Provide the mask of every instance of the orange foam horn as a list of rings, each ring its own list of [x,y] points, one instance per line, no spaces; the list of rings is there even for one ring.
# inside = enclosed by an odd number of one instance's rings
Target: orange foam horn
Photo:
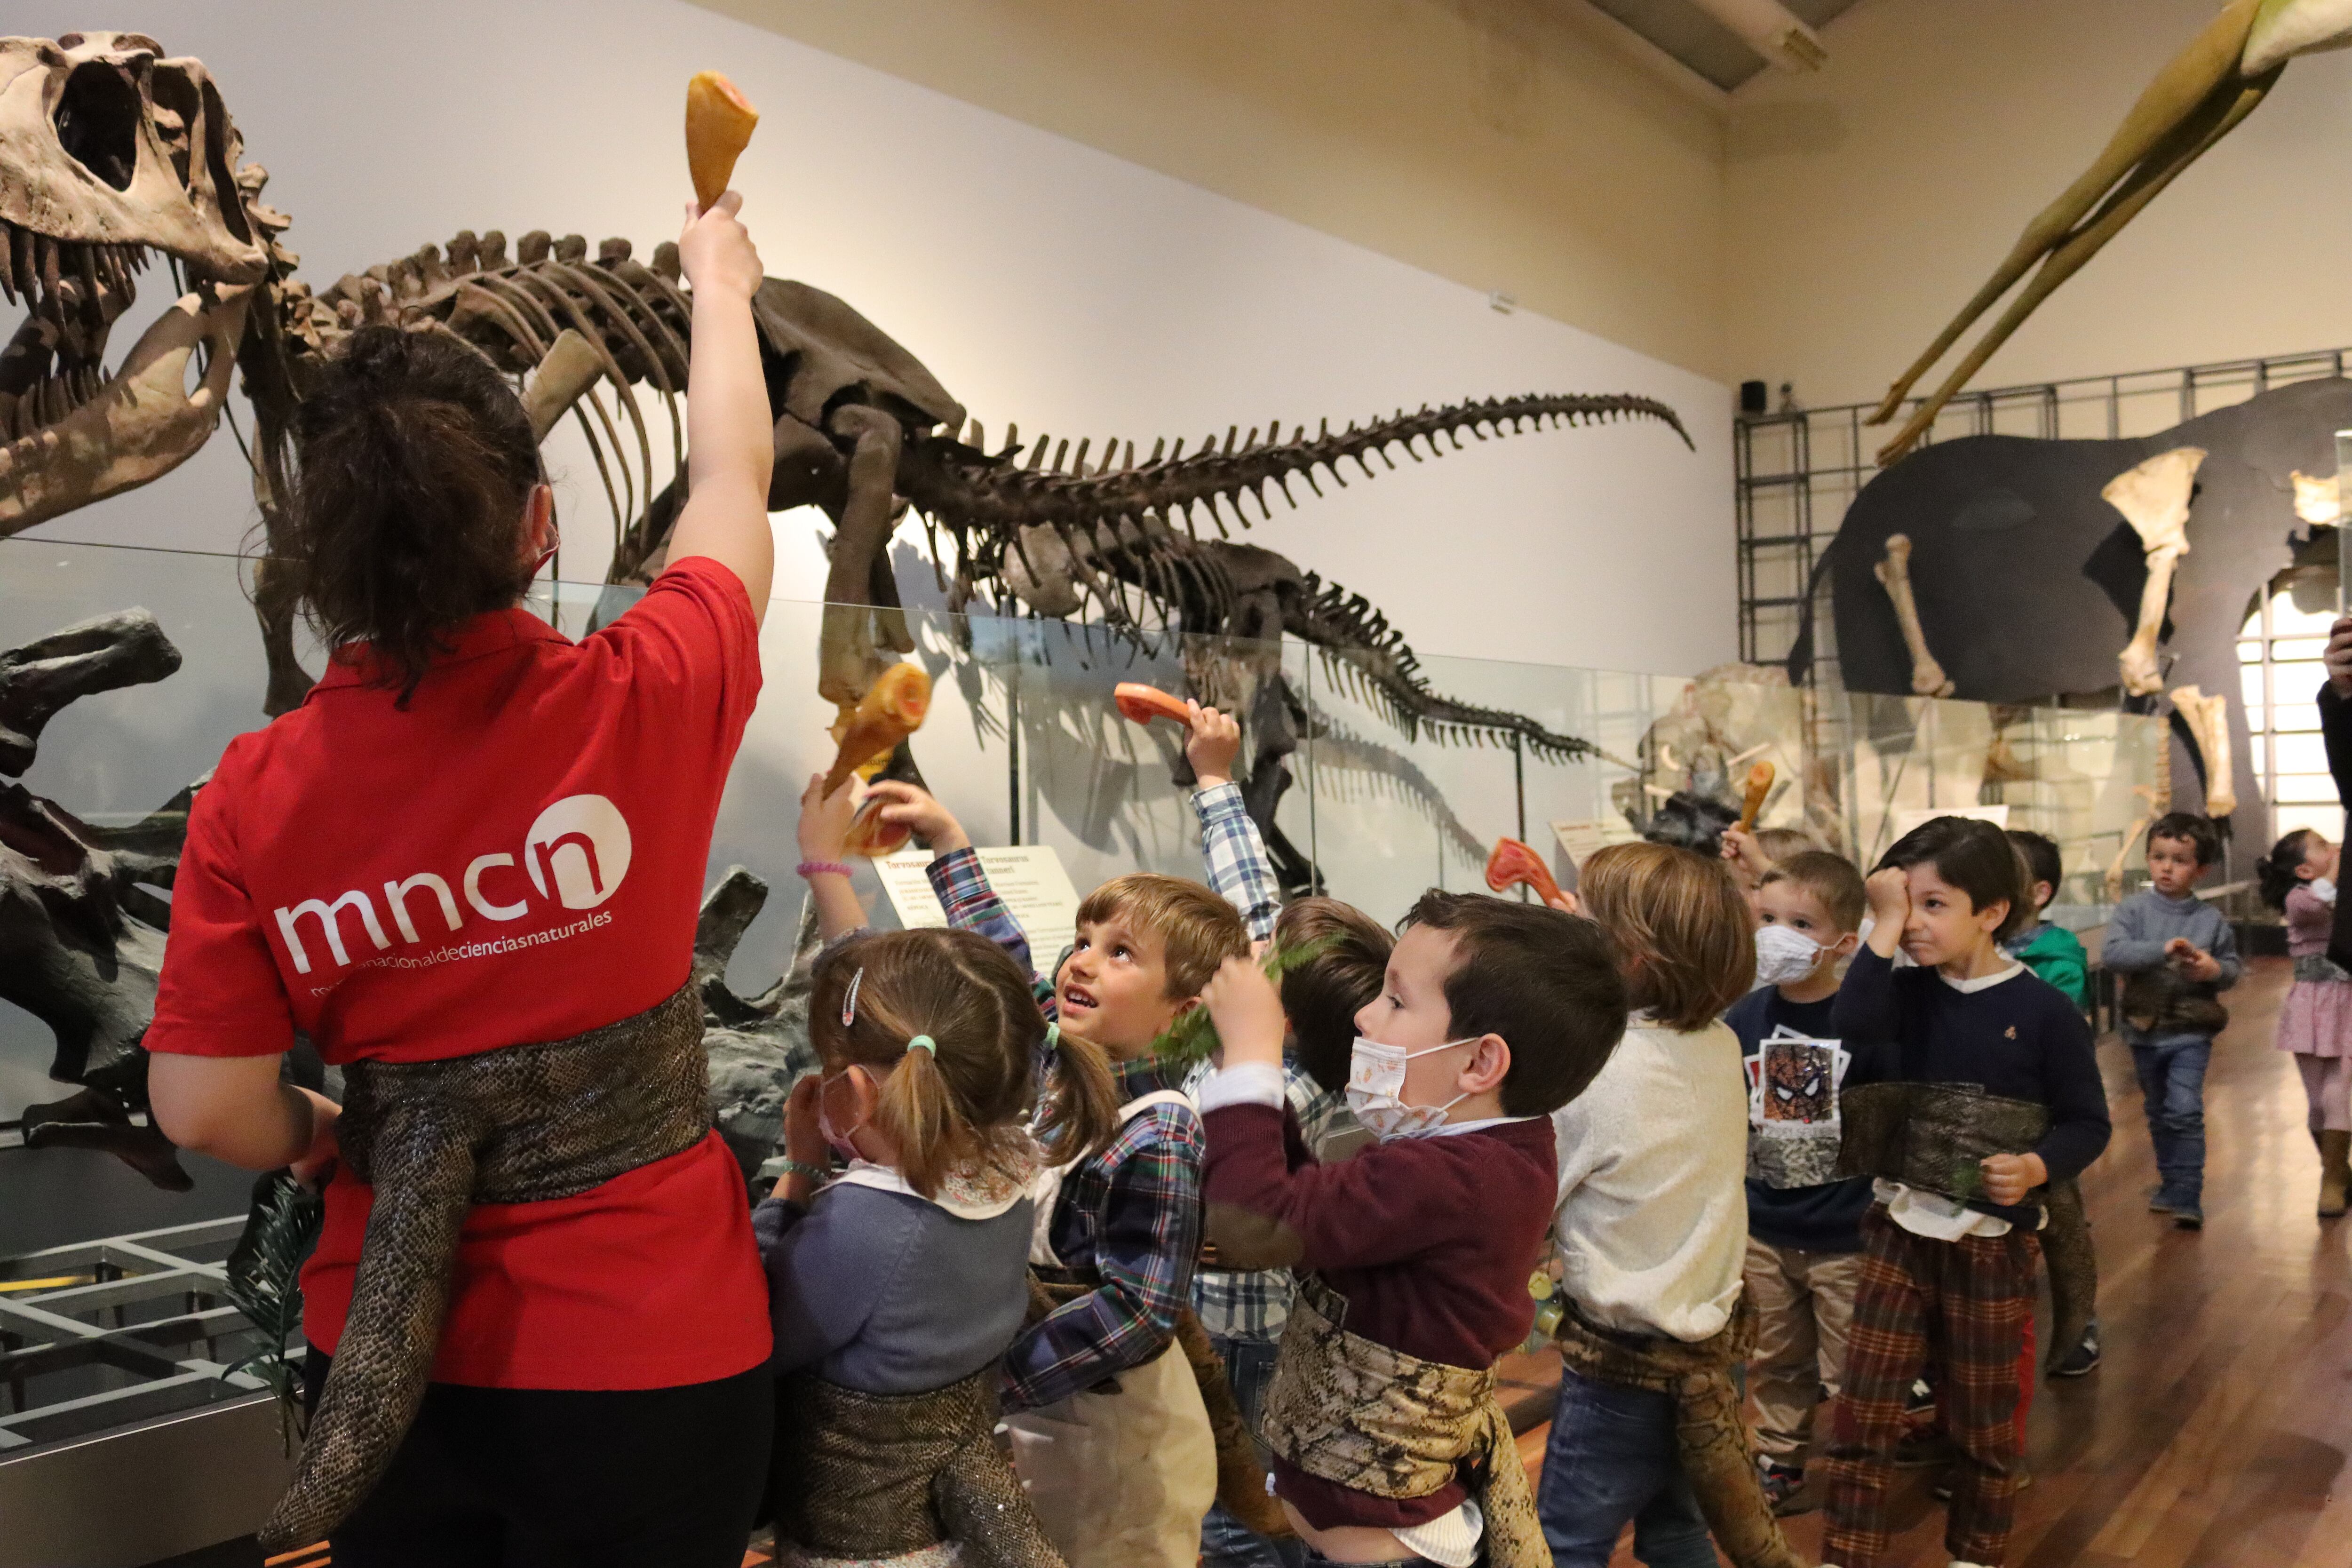
[[[727,190],[737,161],[748,142],[760,116],[738,88],[722,74],[706,70],[691,78],[687,92],[686,141],[690,173],[698,205],[707,210]]]
[[[825,776],[823,794],[830,795],[852,773],[884,757],[920,727],[927,715],[931,694],[931,679],[920,666],[901,662],[887,668],[834,731],[840,743],[835,762]]]
[[[1738,826],[1743,831],[1751,831],[1776,776],[1775,765],[1768,761],[1759,761],[1751,767],[1746,781],[1742,813]]]

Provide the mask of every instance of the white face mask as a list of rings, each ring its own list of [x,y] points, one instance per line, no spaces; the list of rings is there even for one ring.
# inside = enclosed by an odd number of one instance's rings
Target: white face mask
[[[1757,955],[1756,979],[1759,985],[1775,985],[1792,983],[1810,974],[1821,961],[1823,948],[1786,924],[1760,925],[1755,933]]]
[[[1471,1037],[1409,1052],[1402,1047],[1381,1044],[1358,1036],[1351,1048],[1349,1079],[1345,1098],[1360,1123],[1381,1142],[1423,1135],[1443,1125],[1452,1107],[1469,1096],[1465,1092],[1441,1106],[1410,1106],[1401,1100],[1408,1061],[1468,1043]]]
[[[2333,878],[2315,878],[2309,883],[2310,890],[2324,903],[2334,905],[2337,899],[2337,889]]]

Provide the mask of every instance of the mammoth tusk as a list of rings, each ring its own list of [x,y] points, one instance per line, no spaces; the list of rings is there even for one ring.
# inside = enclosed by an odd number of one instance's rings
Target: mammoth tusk
[[[1916,695],[1937,698],[1949,697],[1956,688],[1927,647],[1908,573],[1908,562],[1913,546],[1906,534],[1897,533],[1887,538],[1885,559],[1874,571],[1892,602],[1912,661],[1911,690]]]
[[[2134,696],[2153,695],[2163,689],[2156,649],[2169,600],[2177,563],[2190,551],[2185,531],[2197,473],[2207,454],[2202,448],[2184,447],[2152,457],[2108,482],[2100,494],[2123,515],[2142,541],[2147,573],[2135,631],[2117,658],[2124,690]]]
[[[2206,787],[2205,815],[2217,820],[2231,816],[2236,808],[2227,697],[2220,692],[2208,697],[2198,686],[2190,685],[2175,689],[2168,694],[2194,735],[2205,767]]]

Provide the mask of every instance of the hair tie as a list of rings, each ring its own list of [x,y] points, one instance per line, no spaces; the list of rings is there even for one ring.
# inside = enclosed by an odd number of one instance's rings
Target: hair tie
[[[919,1034],[908,1040],[907,1048],[909,1053],[918,1048],[930,1052],[936,1060],[938,1047],[932,1037],[927,1034]]]
[[[846,1029],[854,1025],[858,991],[862,982],[864,971],[861,965],[855,973],[845,995],[841,1015],[841,1026]]]

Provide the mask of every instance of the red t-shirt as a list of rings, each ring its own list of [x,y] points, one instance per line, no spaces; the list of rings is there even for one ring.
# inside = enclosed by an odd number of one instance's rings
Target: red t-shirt
[[[697,556],[670,568],[633,609],[576,645],[520,608],[478,616],[400,709],[395,689],[371,683],[368,654],[346,649],[299,710],[232,742],[195,804],[173,889],[172,920],[149,1050],[202,1056],[276,1055],[303,1030],[329,1062],[427,1060],[567,1037],[650,1008],[685,984],[719,795],[761,686],[756,625],[743,584],[719,563]],[[765,1360],[772,1348],[765,1290],[738,1167],[715,1132],[692,1148],[565,1200],[473,1208],[466,1222],[434,1379],[484,1386],[593,1389],[665,1387],[734,1375]],[[341,1172],[328,1188],[323,1236],[304,1274],[307,1338],[331,1353],[341,1330],[373,1191]]]

